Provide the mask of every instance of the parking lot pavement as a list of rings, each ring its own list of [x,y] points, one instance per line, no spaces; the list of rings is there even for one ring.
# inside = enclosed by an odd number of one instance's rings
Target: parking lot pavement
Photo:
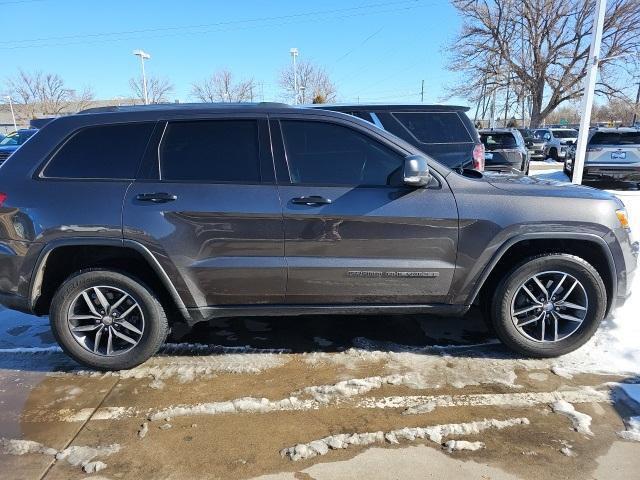
[[[633,294],[625,306],[606,318],[596,336],[579,351],[555,360],[527,360],[515,357],[493,339],[474,309],[462,320],[423,316],[256,318],[220,320],[198,326],[181,344],[167,344],[159,355],[131,371],[104,373],[83,370],[62,354],[49,333],[47,320],[0,309],[0,478],[5,479],[143,478],[148,479],[218,478],[345,479],[431,478],[474,479],[621,479],[636,478],[640,465],[640,327],[637,321],[640,297]],[[617,192],[630,210],[633,228],[640,232],[640,195],[633,191]]]

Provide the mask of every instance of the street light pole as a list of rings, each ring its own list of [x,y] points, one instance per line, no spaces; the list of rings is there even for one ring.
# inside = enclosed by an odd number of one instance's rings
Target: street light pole
[[[583,172],[589,131],[590,121],[594,98],[596,79],[598,71],[600,48],[602,39],[604,22],[606,10],[606,0],[596,0],[596,7],[594,11],[594,19],[593,21],[594,29],[590,48],[584,92],[582,102],[582,113],[574,162],[573,163],[573,170],[572,183],[577,184],[582,184]]]
[[[13,107],[12,100],[11,96],[7,95],[6,97],[9,101],[10,108],[13,122],[14,128],[14,130],[18,131],[17,130],[17,125],[14,111]]]
[[[633,117],[631,125],[633,127],[635,127],[637,118],[638,110],[638,109],[640,105],[640,82],[638,82],[638,88],[635,103],[635,105]]]
[[[299,52],[297,48],[291,48],[290,53],[292,57],[293,70],[294,82],[294,104],[298,104],[298,88],[297,75],[297,71],[296,56],[297,58]]]
[[[147,60],[151,58],[149,54],[140,49],[138,50],[134,50],[133,53],[135,56],[139,56],[141,61],[141,65],[143,85],[143,93],[145,105],[148,105],[148,99],[147,84],[145,71],[144,60],[147,59]]]

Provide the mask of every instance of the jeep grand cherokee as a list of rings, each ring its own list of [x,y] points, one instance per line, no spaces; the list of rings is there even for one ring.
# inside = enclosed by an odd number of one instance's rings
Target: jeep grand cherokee
[[[132,368],[157,352],[170,330],[221,316],[389,313],[418,312],[460,316],[477,303],[504,343],[521,354],[537,357],[561,355],[579,347],[593,335],[605,314],[627,298],[637,255],[622,202],[606,192],[517,176],[488,176],[472,171],[460,174],[427,157],[411,145],[368,122],[342,113],[272,104],[107,107],[53,120],[0,167],[0,303],[12,309],[48,316],[55,337],[66,353],[82,364],[99,369]]]

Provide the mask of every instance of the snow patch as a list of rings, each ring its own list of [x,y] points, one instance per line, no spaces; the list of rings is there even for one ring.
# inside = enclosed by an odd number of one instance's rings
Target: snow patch
[[[96,457],[109,456],[120,451],[120,444],[113,444],[108,446],[88,447],[90,446],[71,446],[59,452],[55,455],[56,460],[65,460],[73,466],[83,466],[90,462]]]
[[[142,439],[147,435],[149,429],[148,427],[148,423],[146,422],[144,422],[140,427],[137,433],[139,438]]]
[[[485,444],[479,441],[475,442],[471,442],[462,440],[448,440],[443,446],[450,453],[454,451],[460,451],[464,450],[471,451],[476,451],[485,448]]]
[[[594,434],[590,429],[592,417],[581,412],[576,411],[572,404],[564,400],[559,400],[552,404],[552,408],[555,413],[564,415],[571,419],[575,431],[583,434],[592,436]]]
[[[30,453],[36,453],[54,456],[58,453],[55,449],[47,447],[38,442],[28,440],[12,439],[0,438],[0,445],[2,445],[2,453],[10,455],[22,455]]]
[[[86,473],[96,473],[105,469],[108,465],[101,461],[92,461],[94,462],[89,462],[85,464],[82,466],[82,470]]]
[[[618,432],[618,435],[622,438],[626,440],[640,442],[640,416],[630,417],[626,424],[628,428],[624,431]]]
[[[489,429],[502,429],[518,425],[527,425],[531,422],[526,418],[513,418],[505,420],[487,419],[480,421],[464,423],[439,425],[427,427],[407,427],[387,432],[383,431],[333,435],[307,443],[297,445],[283,449],[280,453],[283,458],[288,458],[294,461],[306,459],[325,454],[331,450],[344,449],[353,446],[364,446],[376,443],[399,443],[400,440],[413,441],[417,439],[428,439],[436,443],[441,444],[444,437],[455,435],[469,435],[476,434]]]

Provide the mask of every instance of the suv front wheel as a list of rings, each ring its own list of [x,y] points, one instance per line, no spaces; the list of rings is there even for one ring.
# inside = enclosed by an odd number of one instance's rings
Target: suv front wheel
[[[50,322],[55,338],[67,354],[80,363],[88,367],[107,370],[128,369],[140,364],[156,353],[166,338],[169,329],[167,319],[163,308],[154,293],[140,281],[120,272],[105,270],[90,270],[79,272],[68,278],[59,288],[53,298],[50,311]]]
[[[495,292],[492,303],[492,316],[493,326],[499,338],[508,346],[517,352],[532,357],[554,357],[568,353],[580,347],[590,339],[597,329],[605,314],[607,302],[607,294],[603,281],[594,267],[581,258],[572,255],[556,253],[531,257],[520,263],[503,278]]]

